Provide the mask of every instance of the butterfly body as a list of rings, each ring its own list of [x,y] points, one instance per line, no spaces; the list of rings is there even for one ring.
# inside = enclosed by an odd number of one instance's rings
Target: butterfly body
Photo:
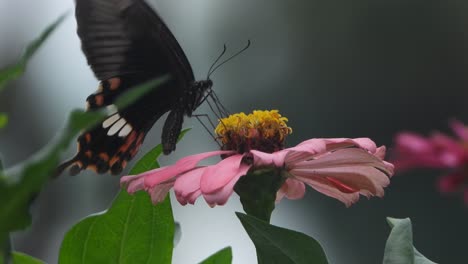
[[[175,150],[176,141],[182,127],[184,116],[191,116],[213,85],[211,80],[196,81],[191,67],[181,47],[166,25],[152,8],[142,0],[76,0],[76,17],[82,49],[92,70],[101,83],[97,91],[86,99],[89,111],[107,107],[111,109],[116,98],[124,92],[133,87],[166,74],[170,75],[170,80],[150,92],[134,103],[124,109],[114,109],[102,123],[80,135],[78,139],[78,154],[60,166],[59,171],[71,166],[70,173],[75,174],[84,169],[92,169],[99,173],[119,174],[130,160],[135,156],[147,133],[161,116],[169,112],[163,128],[162,137],[163,150],[166,155]]]

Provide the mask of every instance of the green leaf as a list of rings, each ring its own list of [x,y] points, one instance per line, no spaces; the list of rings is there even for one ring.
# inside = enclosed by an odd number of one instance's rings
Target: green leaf
[[[12,249],[11,240],[9,236],[7,236],[5,240],[1,241],[0,242],[0,264],[9,263],[11,259],[12,252],[11,251]]]
[[[0,239],[6,239],[7,234],[12,231],[23,229],[30,225],[31,219],[28,211],[30,202],[36,197],[43,185],[52,175],[59,161],[59,157],[62,152],[66,150],[71,142],[80,130],[88,128],[105,117],[100,112],[92,112],[74,111],[71,114],[67,125],[56,142],[52,144],[35,157],[18,166],[19,168],[14,172],[3,172],[0,178],[0,199],[2,202],[0,208]]]
[[[38,38],[31,42],[27,47],[25,51],[19,61],[14,65],[5,68],[0,71],[0,92],[8,82],[18,78],[23,74],[26,69],[27,63],[36,52],[48,38],[51,34],[64,20],[67,17],[68,13],[62,15],[54,22],[45,29]]]
[[[171,263],[175,228],[169,196],[161,204],[153,205],[147,193],[139,192],[130,196],[125,190],[121,190],[108,211],[88,217],[77,224],[66,234],[61,247],[59,258],[59,263],[73,264],[78,263],[155,263],[160,264]],[[162,154],[162,146],[159,144],[140,159],[130,171],[131,176],[159,167],[157,159]],[[189,129],[182,131],[179,139],[181,139]]]
[[[45,262],[20,252],[13,252],[13,264],[45,264]]]
[[[4,113],[0,113],[0,128],[2,128],[6,126],[8,122],[8,116]]]
[[[143,192],[139,192],[134,195],[130,195],[122,189],[108,211],[88,217],[77,224],[66,234],[61,246],[59,258],[59,263],[69,264],[80,263],[121,263],[171,263],[173,244],[174,222],[169,197],[162,203],[155,206],[151,203],[149,196]]]
[[[56,140],[43,149],[40,154],[17,166],[18,169],[14,172],[0,172],[0,203],[0,241],[5,240],[9,232],[26,228],[31,224],[31,218],[29,212],[29,205],[39,193],[43,186],[56,172],[56,168],[59,162],[60,155],[66,150],[80,132],[90,128],[103,120],[106,116],[104,111],[97,111],[87,112],[79,110],[75,110],[70,115],[68,122],[66,126]],[[138,92],[131,98],[136,99],[149,91],[147,87],[149,84],[152,89],[165,78],[160,78],[156,80],[134,87]],[[121,106],[125,106],[132,102],[127,101]],[[126,96],[126,92],[124,94],[120,96]]]
[[[387,217],[387,221],[392,229],[386,244],[384,257],[383,264],[398,264],[402,263],[415,264],[435,264],[435,262],[430,261],[419,252],[416,249],[413,245],[413,237],[411,221],[409,218],[399,219]]]
[[[324,264],[328,263],[326,256],[320,244],[314,239],[302,233],[271,225],[266,222],[251,216],[237,212],[236,214],[256,247],[258,264],[278,263],[287,264]]]
[[[232,251],[231,247],[227,247],[223,249],[210,256],[210,257],[201,262],[200,264],[228,264],[232,263]]]

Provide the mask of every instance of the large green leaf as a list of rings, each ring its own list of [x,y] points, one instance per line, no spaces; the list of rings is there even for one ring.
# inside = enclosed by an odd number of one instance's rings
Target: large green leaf
[[[12,257],[13,255],[13,264],[45,264],[45,262],[20,252],[13,252]]]
[[[86,218],[73,227],[65,236],[60,250],[59,263],[67,264],[82,263],[98,263],[102,264],[109,263],[156,263],[160,264],[171,263],[173,244],[174,222],[169,197],[162,203],[154,206],[146,193],[140,191],[134,195],[130,195],[122,189],[108,211],[95,215]]]
[[[31,58],[42,45],[48,38],[51,34],[63,21],[66,18],[67,14],[61,16],[54,22],[45,29],[38,38],[31,42],[28,46],[18,62],[14,65],[5,68],[0,71],[0,92],[8,82],[18,78],[23,74],[26,69],[28,62]]]
[[[271,225],[266,222],[251,216],[237,212],[236,214],[256,247],[258,264],[280,263],[283,264],[324,264],[328,263],[326,256],[320,244],[314,239],[302,233]]]
[[[23,229],[31,224],[31,218],[28,211],[30,203],[38,194],[45,183],[54,173],[59,162],[60,155],[66,150],[77,135],[82,131],[90,128],[103,120],[106,116],[105,111],[86,112],[79,110],[75,110],[70,115],[67,125],[55,141],[51,143],[37,155],[22,164],[15,166],[16,170],[9,172],[0,172],[0,201],[2,201],[0,208],[0,242],[6,239],[8,232]],[[133,94],[132,99],[135,100],[144,95],[152,88],[157,87],[168,78],[163,77],[145,83],[131,89]],[[131,101],[126,101],[118,105],[121,109],[131,103]],[[120,96],[126,97],[127,92]]]
[[[153,205],[147,193],[139,192],[130,196],[124,189],[119,193],[108,211],[88,217],[77,224],[67,233],[62,243],[59,259],[59,263],[73,264],[78,263],[154,263],[158,264],[171,263],[174,238],[174,222],[169,197],[161,204]],[[159,167],[157,159],[162,154],[162,146],[158,145],[141,158],[131,170],[129,174],[134,175]],[[185,129],[179,139],[189,130]]]
[[[227,247],[217,252],[206,259],[199,264],[231,264],[232,262],[232,251],[231,247]]]
[[[383,264],[399,264],[403,263],[408,264],[434,264],[436,263],[431,261],[425,257],[419,252],[416,249],[413,245],[413,237],[411,221],[409,218],[399,219],[387,217],[387,221],[392,229],[386,244],[384,257]]]
[[[25,162],[14,172],[6,172],[0,179],[0,201],[2,201],[0,208],[0,238],[5,239],[8,232],[25,228],[30,225],[31,219],[28,210],[30,203],[39,192],[44,184],[50,177],[53,173],[59,161],[59,157],[62,152],[66,150],[70,143],[79,131],[93,125],[105,116],[97,112],[92,113],[79,111],[78,110],[71,113],[67,126],[56,142],[43,151],[35,157]]]

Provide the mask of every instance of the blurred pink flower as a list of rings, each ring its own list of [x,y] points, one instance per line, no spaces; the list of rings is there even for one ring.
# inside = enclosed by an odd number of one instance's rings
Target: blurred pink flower
[[[457,192],[461,191],[465,192],[466,201],[468,204],[468,190],[465,186],[468,180],[468,128],[461,122],[454,120],[449,123],[456,137],[451,137],[436,131],[431,136],[426,137],[410,132],[403,132],[397,135],[395,139],[395,144],[392,161],[397,171],[403,171],[416,168],[427,168],[444,169],[451,170],[448,174],[440,178],[438,182],[438,188],[441,192],[446,193]]]
[[[126,187],[128,192],[133,193],[140,190],[145,190],[151,195],[153,203],[158,203],[164,199],[169,190],[173,187],[178,201],[183,205],[188,203],[193,204],[198,197],[202,196],[210,206],[225,204],[233,192],[234,186],[239,179],[248,173],[259,168],[272,167],[281,168],[286,180],[276,195],[278,201],[285,197],[291,199],[301,199],[305,193],[305,184],[324,194],[337,199],[348,207],[359,199],[359,193],[368,197],[374,196],[383,197],[384,189],[389,183],[389,179],[393,174],[393,165],[383,160],[385,153],[385,146],[377,148],[374,142],[366,138],[351,139],[343,138],[332,139],[312,139],[305,141],[294,147],[280,150],[270,153],[252,149],[241,154],[237,151],[225,150],[202,153],[182,158],[173,165],[157,169],[135,176],[123,176],[120,183]],[[216,164],[207,166],[198,166],[200,161],[218,155],[227,157]]]

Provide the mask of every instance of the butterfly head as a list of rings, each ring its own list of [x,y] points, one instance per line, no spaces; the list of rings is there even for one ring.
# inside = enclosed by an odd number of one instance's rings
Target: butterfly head
[[[194,85],[195,85],[195,89],[199,90],[200,93],[203,93],[210,90],[213,85],[213,81],[212,80],[208,78],[208,79],[195,82]]]
[[[186,106],[185,110],[188,116],[190,117],[193,111],[194,111],[202,104],[205,99],[207,94],[209,94],[213,85],[213,83],[211,79],[205,79],[207,80],[198,81],[194,82],[191,86],[187,91],[183,99],[185,101],[182,105]]]

